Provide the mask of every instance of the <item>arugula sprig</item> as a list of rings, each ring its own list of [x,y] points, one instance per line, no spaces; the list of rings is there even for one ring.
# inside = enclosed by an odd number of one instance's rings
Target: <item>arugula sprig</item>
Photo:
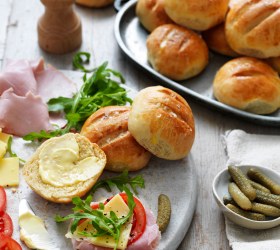
[[[83,72],[88,73],[92,72],[95,69],[87,69],[82,65],[84,64],[88,64],[90,61],[90,57],[91,57],[90,53],[86,52],[79,52],[74,55],[72,62],[73,67],[76,69],[82,70]]]
[[[38,133],[31,133],[23,137],[24,140],[39,140],[48,139],[52,137],[62,135],[71,131],[79,131],[87,118],[101,107],[113,105],[126,105],[127,102],[132,103],[131,99],[127,97],[127,91],[119,84],[125,82],[123,76],[118,72],[111,69],[107,68],[108,64],[107,61],[100,66],[94,69],[90,77],[85,74],[83,78],[84,82],[79,91],[75,94],[73,98],[61,97],[51,99],[48,103],[48,108],[50,112],[64,112],[67,120],[67,124],[65,128],[52,131],[45,131],[43,130]]]
[[[130,186],[134,193],[138,195],[137,188],[137,187],[142,188],[146,187],[145,186],[144,180],[142,176],[138,175],[134,177],[129,177],[127,169],[120,174],[120,175],[113,177],[101,180],[100,180],[95,184],[91,190],[93,194],[97,189],[101,188],[105,188],[108,192],[111,192],[113,187],[115,186],[122,192],[127,188]]]
[[[13,150],[12,152],[12,146],[13,138],[14,137],[10,136],[7,143],[7,151],[10,157],[18,157],[20,162],[20,163],[24,164],[25,162],[25,160],[24,160],[19,157],[18,156]]]
[[[95,230],[94,232],[82,231],[78,231],[77,234],[82,236],[91,237],[95,237],[103,235],[108,235],[113,237],[116,242],[115,249],[116,250],[119,242],[121,226],[125,224],[129,219],[132,216],[135,205],[133,195],[129,189],[125,185],[123,188],[128,198],[128,204],[129,211],[127,215],[118,219],[117,215],[112,211],[110,212],[109,216],[105,216],[103,212],[104,208],[104,204],[97,209],[93,209],[89,206],[93,196],[89,196],[84,201],[78,197],[73,198],[72,200],[75,205],[73,209],[74,213],[64,217],[58,216],[54,217],[56,222],[62,222],[67,220],[72,219],[71,225],[70,229],[72,234],[76,231],[80,220],[85,219],[89,219],[87,223],[91,223]]]

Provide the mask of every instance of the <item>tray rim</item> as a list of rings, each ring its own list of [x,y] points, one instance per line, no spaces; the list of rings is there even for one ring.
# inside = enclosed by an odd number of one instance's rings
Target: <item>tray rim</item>
[[[174,89],[179,92],[188,96],[202,104],[218,111],[229,115],[233,115],[237,118],[239,117],[245,120],[252,122],[256,124],[268,126],[280,126],[280,117],[276,117],[261,115],[256,114],[244,111],[234,108],[210,98],[188,88],[164,76],[157,72],[150,66],[142,63],[138,61],[126,45],[122,38],[121,26],[122,22],[126,15],[132,11],[135,11],[137,0],[131,0],[125,4],[118,13],[115,20],[114,27],[114,34],[118,44],[124,54],[133,62],[139,67],[151,75],[162,83]],[[211,107],[209,107],[210,103]]]

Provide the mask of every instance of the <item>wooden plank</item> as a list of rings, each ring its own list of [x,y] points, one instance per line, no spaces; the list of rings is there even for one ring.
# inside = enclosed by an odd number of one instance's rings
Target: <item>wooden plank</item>
[[[9,23],[9,18],[11,13],[12,7],[12,0],[3,0],[5,1],[0,1],[0,42],[0,70],[2,67],[5,50],[6,44],[7,30]]]

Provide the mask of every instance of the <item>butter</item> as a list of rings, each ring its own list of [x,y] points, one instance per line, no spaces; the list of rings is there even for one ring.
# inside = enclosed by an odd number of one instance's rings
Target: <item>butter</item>
[[[75,138],[74,134],[67,134],[60,137],[53,138],[46,142],[39,155],[39,173],[44,183],[47,183],[56,187],[60,187],[72,185],[89,179],[101,172],[104,166],[95,156],[89,157],[79,161],[79,146]]]
[[[25,243],[28,247],[32,249],[53,250],[57,250],[60,248],[55,247],[55,243],[53,242],[51,237],[47,231],[41,218],[35,215],[32,210],[30,210],[29,206],[25,199],[20,202],[19,209],[19,224],[21,228],[20,233],[20,239],[25,242]]]
[[[116,195],[105,205],[104,210],[104,215],[108,214],[109,216],[110,211],[114,211],[116,215],[120,218],[120,217],[125,216],[129,213],[129,209],[125,202],[123,200],[120,195]],[[122,249],[120,250],[126,249],[130,234],[132,227],[132,215],[131,217],[122,227],[120,231],[120,237],[117,249]],[[116,243],[113,237],[109,236],[99,236],[101,237],[96,237],[86,238],[87,241],[97,246],[110,248],[114,250]],[[88,233],[92,232],[96,232],[95,231],[92,225],[86,221],[85,221],[78,226],[76,232],[75,230],[74,237],[77,238],[81,238],[81,237],[78,233],[78,232],[86,229]],[[66,235],[66,237],[71,238],[73,238],[73,234],[72,236],[70,232]]]
[[[3,186],[17,186],[19,183],[19,158],[15,157],[11,157],[9,158],[4,158],[0,159],[0,185]]]

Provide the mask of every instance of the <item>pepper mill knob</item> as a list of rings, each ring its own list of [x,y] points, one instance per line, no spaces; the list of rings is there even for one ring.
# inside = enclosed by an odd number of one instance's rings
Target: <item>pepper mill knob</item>
[[[80,19],[73,10],[72,6],[75,0],[40,0],[45,6],[45,12],[39,20],[38,25],[38,36],[39,46],[44,50],[51,53],[58,54],[63,54],[74,50],[80,47],[82,40],[81,23]]]

